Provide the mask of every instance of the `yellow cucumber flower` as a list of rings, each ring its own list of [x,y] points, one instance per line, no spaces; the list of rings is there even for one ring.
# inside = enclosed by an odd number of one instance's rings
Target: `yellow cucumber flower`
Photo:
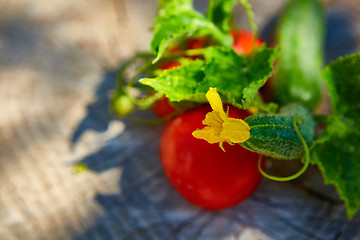
[[[223,109],[223,105],[220,97],[215,88],[210,88],[208,92],[206,93],[206,97],[210,104],[213,111],[206,114],[205,118],[202,122],[206,127],[202,129],[194,131],[192,134],[195,138],[205,140],[210,143],[219,143],[220,148],[223,150],[222,144],[226,141],[230,143],[240,143],[244,142],[249,139],[250,135],[250,128],[248,124],[241,119],[229,118]]]

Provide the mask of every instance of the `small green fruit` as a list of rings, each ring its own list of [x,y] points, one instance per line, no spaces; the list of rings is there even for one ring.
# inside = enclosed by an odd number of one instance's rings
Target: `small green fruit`
[[[116,97],[113,101],[113,107],[115,111],[118,116],[123,117],[129,115],[134,109],[134,105],[128,95],[123,95]]]

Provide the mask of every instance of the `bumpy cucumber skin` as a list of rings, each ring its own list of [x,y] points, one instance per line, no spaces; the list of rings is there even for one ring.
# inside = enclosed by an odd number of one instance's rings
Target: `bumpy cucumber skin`
[[[323,96],[324,84],[321,75],[323,66],[324,52],[325,15],[323,6],[319,0],[291,0],[287,6],[281,19],[277,31],[277,41],[280,48],[279,58],[277,64],[278,72],[275,76],[274,87],[275,93],[275,97],[279,102],[284,104],[293,103],[301,103],[312,110],[317,107]]]
[[[296,117],[300,117],[303,121],[299,124],[297,124],[299,130],[309,147],[311,145],[315,137],[316,123],[310,111],[302,105],[298,104],[292,104],[282,108],[279,114],[273,115],[267,114],[263,114],[251,116],[245,119],[250,127],[250,138],[240,145],[249,150],[253,151],[278,159],[300,159],[304,154],[304,148],[302,143],[295,131],[293,124]]]

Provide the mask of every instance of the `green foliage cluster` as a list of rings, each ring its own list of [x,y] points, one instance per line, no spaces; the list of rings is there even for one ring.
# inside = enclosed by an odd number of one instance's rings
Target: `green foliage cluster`
[[[242,145],[250,150],[281,159],[298,159],[303,157],[305,148],[310,147],[310,163],[318,165],[327,183],[334,184],[345,203],[349,218],[353,217],[360,207],[360,103],[358,99],[360,92],[360,54],[355,54],[339,59],[323,69],[323,65],[324,9],[318,0],[290,0],[282,18],[277,33],[278,47],[274,49],[263,46],[255,49],[248,55],[235,53],[232,47],[232,39],[229,33],[234,23],[232,16],[238,0],[210,0],[206,15],[194,10],[192,0],[160,0],[159,5],[159,12],[153,28],[154,33],[150,48],[153,53],[137,55],[131,62],[142,61],[142,67],[125,85],[126,77],[123,70],[119,76],[119,85],[112,98],[114,111],[123,115],[131,113],[134,108],[146,109],[162,96],[166,96],[170,101],[179,106],[183,103],[201,104],[206,102],[205,94],[210,87],[216,87],[224,103],[228,103],[243,109],[256,109],[261,113],[246,119],[251,128],[251,139]],[[326,116],[325,127],[320,136],[315,136],[316,122],[312,111],[322,99],[326,84],[332,104],[332,113]],[[271,76],[275,82],[275,97],[283,110],[279,113],[275,113],[274,103],[264,103],[259,96],[259,90]],[[185,50],[178,52],[168,51],[173,44],[180,44],[185,39],[205,36],[212,44],[199,49]],[[139,99],[132,96],[131,92],[134,88],[156,93],[151,96]],[[157,70],[161,63],[175,60],[182,64],[178,67],[162,71]],[[298,127],[306,145],[301,141],[294,130],[293,124],[296,117],[300,117],[303,121]],[[256,31],[250,6],[247,1],[239,0],[247,10],[252,28]],[[276,58],[279,71],[275,73],[274,68]],[[142,73],[147,76],[137,82]],[[200,56],[194,61],[189,56]],[[125,102],[130,103],[131,107],[123,106]],[[290,103],[296,103],[290,107],[285,106]],[[127,111],[120,111],[122,107]]]

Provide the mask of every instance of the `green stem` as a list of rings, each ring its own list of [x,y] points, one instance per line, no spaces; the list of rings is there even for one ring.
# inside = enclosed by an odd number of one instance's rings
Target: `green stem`
[[[152,64],[151,60],[147,61],[135,72],[135,73],[130,79],[127,85],[127,87],[132,88],[130,87],[134,87],[133,86],[136,81],[140,76],[142,74],[152,66]]]
[[[252,7],[248,0],[239,0],[241,4],[245,9],[246,12],[248,16],[248,23],[253,33],[255,41],[256,41],[258,34],[258,30],[257,26],[255,22],[255,15],[252,9]],[[256,47],[256,44],[255,45]]]
[[[152,58],[153,58],[154,55],[152,53],[144,52],[142,53],[138,53],[132,57],[125,61],[119,70],[117,77],[117,81],[116,92],[123,92],[124,87],[125,83],[125,76],[126,72],[130,66],[134,64],[137,60],[141,59],[148,60]]]
[[[176,59],[181,58],[185,56],[192,56],[203,55],[205,51],[205,48],[199,48],[197,49],[191,49],[179,51],[171,53],[163,53],[165,54],[161,56],[161,59],[167,59],[165,60]],[[160,58],[156,58],[150,63],[154,64],[158,62]],[[227,40],[231,40],[231,38],[226,36]],[[223,45],[224,45],[228,45],[226,41],[226,44],[224,42]]]
[[[160,92],[156,92],[155,94],[147,97],[146,98],[138,99],[134,97],[129,94],[130,100],[133,103],[139,107],[139,109],[143,110],[147,109],[153,105],[153,104],[164,96],[164,94]]]
[[[314,117],[316,121],[316,122],[321,123],[328,123],[330,119],[331,116],[330,115],[322,114],[317,114],[315,115],[314,116]]]
[[[119,70],[117,78],[117,84],[116,89],[111,98],[112,102],[120,96],[124,95],[128,96],[131,102],[141,109],[146,109],[150,107],[153,103],[160,99],[164,95],[161,93],[157,93],[151,96],[142,99],[138,99],[131,94],[131,89],[137,88],[139,87],[133,87],[139,77],[147,71],[152,67],[151,59],[153,58],[153,54],[149,53],[138,53],[126,61],[125,61]],[[126,71],[134,64],[139,60],[143,60],[141,67],[134,73],[126,84]]]
[[[209,11],[213,9],[214,1],[215,0],[209,0],[208,2],[207,17],[208,20],[212,21],[213,16],[212,11]]]
[[[157,119],[152,120],[139,118],[134,116],[129,116],[129,118],[133,121],[143,124],[148,125],[154,125],[163,123],[175,116],[178,115],[183,112],[180,110],[179,110],[172,113],[167,115],[167,116]]]
[[[186,56],[192,56],[203,55],[205,51],[205,49],[203,48],[200,48],[196,49],[190,49],[176,52],[167,54],[163,56],[163,58],[170,59],[174,59]]]
[[[304,138],[300,132],[298,128],[298,124],[301,124],[302,120],[300,117],[296,117],[293,122],[294,129],[299,138],[303,145],[305,153],[305,160],[304,165],[300,171],[299,171],[293,175],[286,177],[278,177],[267,174],[261,167],[262,163],[262,156],[264,155],[260,155],[258,163],[258,168],[261,174],[265,177],[272,180],[279,181],[289,181],[297,178],[303,174],[307,169],[309,165],[310,161],[310,155],[308,146]]]

